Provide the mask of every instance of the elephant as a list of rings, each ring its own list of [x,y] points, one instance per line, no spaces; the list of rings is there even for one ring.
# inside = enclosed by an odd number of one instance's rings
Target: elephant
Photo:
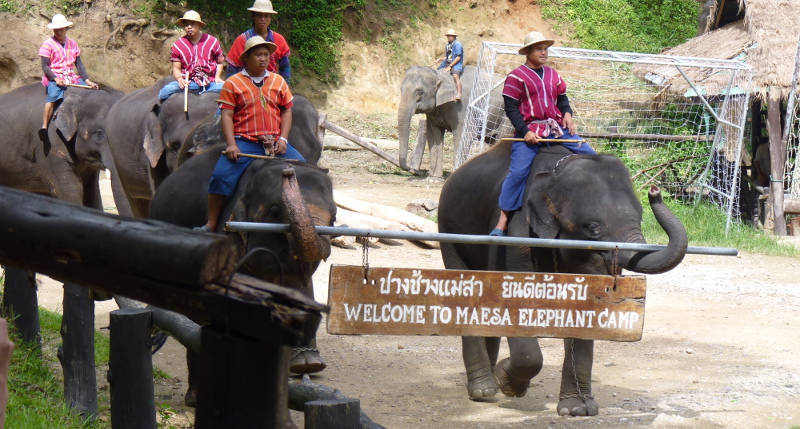
[[[233,194],[227,200],[220,218],[235,221],[270,223],[284,223],[292,225],[292,233],[266,233],[250,232],[228,233],[234,240],[241,258],[241,271],[263,280],[298,290],[306,296],[313,298],[312,276],[322,260],[327,259],[331,252],[330,237],[317,234],[313,226],[333,226],[336,214],[332,183],[327,171],[311,164],[280,159],[258,160],[252,162],[241,178]],[[192,227],[204,224],[207,216],[208,182],[224,147],[224,143],[190,159],[162,183],[152,202],[150,217],[185,227]],[[308,373],[320,371],[326,367],[316,348],[316,340],[312,340],[308,347],[294,350],[290,370],[296,373]],[[196,392],[197,354],[187,351],[187,363],[189,367],[189,388],[186,398],[187,404],[191,404]],[[220,222],[217,232],[223,234],[224,222]],[[294,188],[289,188],[287,182],[295,181]],[[259,248],[267,251],[255,252]]]
[[[437,72],[429,67],[412,66],[406,70],[404,79],[401,85],[401,96],[398,111],[399,146],[399,162],[401,168],[408,170],[407,157],[411,118],[415,114],[422,113],[426,114],[426,134],[430,151],[431,166],[429,176],[433,180],[438,181],[443,180],[443,139],[445,131],[452,131],[454,140],[455,152],[458,153],[464,119],[467,111],[467,101],[469,100],[475,78],[476,70],[475,66],[465,66],[461,77],[462,85],[462,102],[455,102],[456,89],[453,77],[442,70]]]
[[[522,208],[511,215],[507,232],[509,236],[534,238],[645,243],[641,229],[642,207],[634,191],[628,170],[618,158],[608,155],[575,155],[561,145],[542,149],[536,157],[526,185]],[[677,266],[686,254],[687,236],[683,226],[662,201],[658,188],[652,187],[649,194],[649,202],[658,222],[668,235],[669,243],[664,249],[656,252],[610,251],[442,243],[441,252],[446,269],[536,272],[557,272],[600,275],[619,275],[622,269],[648,274],[663,273]],[[467,162],[449,177],[441,191],[438,222],[440,232],[485,235],[496,223],[499,216],[498,196],[510,163],[511,142],[505,141]],[[499,388],[506,396],[523,397],[532,378],[542,369],[543,359],[537,338],[508,338],[510,357],[497,362],[500,338],[462,337],[462,351],[468,379],[467,389],[471,400],[481,400],[494,396]],[[591,377],[594,341],[565,338],[560,397],[557,407],[558,414],[576,416],[597,415],[599,407],[591,393]]]
[[[0,95],[0,125],[4,131],[0,147],[0,185],[21,190],[47,195],[76,204],[102,209],[99,186],[99,173],[105,169],[109,159],[104,147],[105,141],[104,115],[124,94],[112,89],[90,90],[75,88],[68,89],[63,100],[57,103],[57,107],[48,129],[47,138],[44,142],[38,135],[42,122],[42,114],[47,92],[41,84],[33,83]]]
[[[292,115],[292,126],[289,137],[289,141],[304,157],[307,163],[317,165],[322,153],[323,147],[322,143],[317,136],[317,131],[319,127],[319,115],[317,111],[308,99],[301,95],[295,95],[293,100]],[[178,156],[178,166],[194,155],[198,155],[206,151],[210,148],[225,141],[220,126],[220,117],[216,116],[206,120],[193,129],[188,135]]]
[[[121,214],[139,217],[147,217],[154,192],[167,176],[178,167],[178,155],[189,132],[217,111],[218,92],[188,93],[188,111],[184,112],[184,94],[176,94],[161,103],[158,99],[158,91],[174,78],[167,77],[149,87],[136,90],[126,95],[111,107],[106,118],[107,141],[115,163],[116,171],[112,171],[112,183],[114,187],[114,197]]]

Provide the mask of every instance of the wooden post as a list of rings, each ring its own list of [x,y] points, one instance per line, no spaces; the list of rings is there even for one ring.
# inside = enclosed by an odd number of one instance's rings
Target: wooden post
[[[361,428],[360,417],[360,401],[357,399],[336,399],[332,400],[323,400],[307,402],[305,405],[305,429],[357,429]]]
[[[97,386],[95,370],[94,341],[94,302],[90,296],[90,290],[85,287],[67,282],[64,286],[63,315],[61,330],[63,344],[59,354],[64,374],[65,401],[69,407],[79,414],[85,420],[94,420],[97,414]]]
[[[154,394],[152,356],[149,342],[152,328],[152,312],[144,308],[128,308],[110,312],[110,347],[108,379],[110,386],[111,420],[113,429],[153,429],[157,428]]]
[[[426,120],[422,118],[419,123],[416,142],[414,150],[413,149],[411,160],[409,165],[412,169],[416,170],[420,169],[425,148],[427,142],[426,135]]]
[[[40,322],[38,312],[37,286],[34,272],[13,267],[5,266],[5,282],[2,307],[4,314],[15,317],[13,322],[22,339],[27,342],[36,344],[37,348],[41,350]]]
[[[783,172],[786,148],[782,143],[781,108],[780,88],[776,86],[771,86],[768,96],[768,109],[767,126],[769,137],[769,143],[771,162],[771,175],[770,192],[773,204],[772,207],[774,222],[774,233],[778,236],[785,236],[787,232],[784,214],[784,195]]]
[[[231,333],[226,333],[224,328],[217,326],[204,326],[201,330],[201,349],[199,386],[195,425],[195,429],[238,428],[279,428],[292,427],[287,405],[288,399],[288,372],[291,349],[287,346],[257,341]]]

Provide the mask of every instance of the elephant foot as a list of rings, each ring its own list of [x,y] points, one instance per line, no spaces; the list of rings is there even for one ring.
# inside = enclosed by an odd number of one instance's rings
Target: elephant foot
[[[431,176],[430,176],[426,179],[428,182],[435,183],[442,183],[445,181],[443,177]]]
[[[599,406],[591,394],[586,395],[570,394],[570,395],[561,395],[557,408],[559,415],[564,416],[596,416],[599,412]]]
[[[497,363],[494,373],[494,375],[497,386],[499,387],[503,394],[509,397],[524,397],[530,384],[530,379],[526,378],[519,379],[512,376],[510,369],[511,363],[510,358],[506,358]]]
[[[319,372],[325,369],[326,365],[323,361],[317,348],[294,348],[290,366],[290,372],[298,374],[307,374]]]
[[[484,401],[493,398],[498,392],[497,386],[492,375],[492,372],[486,373],[482,370],[479,370],[468,373],[468,383],[467,388],[470,399],[474,401]]]
[[[187,391],[185,395],[184,400],[185,405],[189,407],[196,408],[197,400],[197,387],[193,386],[190,386]]]

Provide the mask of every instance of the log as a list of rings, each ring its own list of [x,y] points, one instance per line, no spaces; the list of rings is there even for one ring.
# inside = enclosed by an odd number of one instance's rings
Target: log
[[[784,199],[784,214],[788,215],[790,214],[795,215],[800,214],[800,200],[794,199]]]
[[[360,401],[357,399],[332,399],[306,402],[304,410],[305,422],[305,429],[355,429],[360,427]]]
[[[370,151],[376,154],[382,158],[402,168],[400,165],[398,158],[391,155],[364,139],[353,134],[352,133],[325,120],[322,124],[323,127],[339,135],[348,139]],[[414,170],[413,168],[407,167],[406,170],[413,174],[418,174],[418,171]]]
[[[68,407],[81,416],[84,421],[95,420],[98,411],[97,402],[97,386],[95,365],[94,328],[94,303],[88,288],[72,283],[64,283],[63,312],[61,332],[63,344],[58,353],[59,359],[62,365],[64,378],[64,397]]]
[[[42,343],[38,307],[37,285],[34,272],[20,269],[10,266],[6,266],[3,299],[3,314],[13,317],[13,323],[21,338],[30,344],[35,344],[37,349],[41,350]]]
[[[343,208],[337,208],[337,221],[346,224],[352,228],[360,228],[386,230],[411,230],[402,224],[367,214],[361,213]]]
[[[152,311],[140,308],[114,310],[110,314],[110,343],[108,380],[110,388],[111,420],[114,429],[153,429],[157,428],[154,394],[152,355],[150,349],[150,336],[152,328]]]
[[[160,330],[168,334],[174,338],[186,348],[197,353],[200,353],[200,330],[201,326],[182,314],[154,306],[145,304],[131,299],[120,296],[113,296],[118,306],[122,309],[146,309],[152,312],[153,324]]]
[[[313,337],[321,319],[321,313],[329,309],[294,290],[275,285],[241,274],[230,275],[235,261],[231,242],[223,235],[198,233],[161,222],[120,217],[46,197],[0,187],[0,263],[40,272],[62,282],[71,282],[131,298],[184,314],[202,324],[217,324],[230,327],[232,331],[261,340],[294,346],[303,346]]]
[[[348,399],[341,391],[324,385],[311,382],[309,377],[304,376],[302,380],[290,380],[288,400],[289,408],[296,411],[304,411],[306,403],[311,401],[326,400],[337,400]],[[386,429],[385,427],[372,421],[365,412],[361,408],[360,413],[360,427],[363,429]]]

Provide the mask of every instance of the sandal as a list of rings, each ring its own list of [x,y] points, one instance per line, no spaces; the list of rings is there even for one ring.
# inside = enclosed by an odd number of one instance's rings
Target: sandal
[[[298,374],[307,374],[319,372],[325,369],[327,365],[323,362],[318,349],[314,348],[295,348],[294,347],[290,365],[290,372]]]

